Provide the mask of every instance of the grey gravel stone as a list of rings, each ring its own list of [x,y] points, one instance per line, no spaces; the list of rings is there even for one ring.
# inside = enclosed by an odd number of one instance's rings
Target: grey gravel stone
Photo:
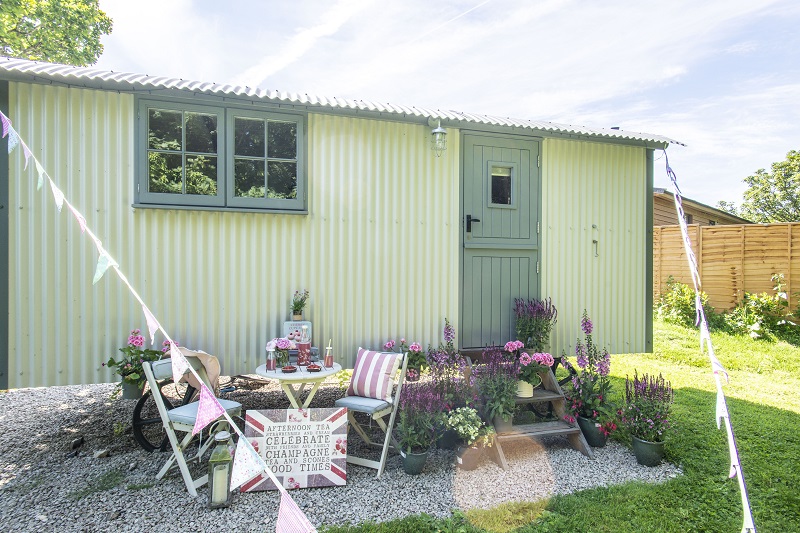
[[[273,491],[234,494],[232,507],[213,511],[207,507],[208,486],[198,489],[197,499],[188,495],[180,476],[175,470],[159,481],[154,477],[170,453],[147,453],[138,446],[130,433],[115,437],[114,423],[130,423],[135,400],[110,400],[114,384],[12,390],[0,396],[0,530],[42,532],[43,516],[48,531],[71,532],[119,531],[123,532],[228,531],[274,531],[280,495]],[[348,465],[346,486],[295,490],[290,494],[314,525],[355,524],[368,520],[380,522],[422,512],[438,517],[449,516],[454,509],[489,508],[503,502],[540,500],[592,487],[607,486],[631,481],[662,482],[681,474],[679,467],[666,463],[652,468],[639,466],[628,448],[611,441],[606,448],[594,449],[596,459],[590,460],[571,448],[565,438],[552,437],[539,441],[525,439],[503,444],[510,469],[504,471],[486,457],[474,472],[455,469],[453,450],[433,450],[421,475],[405,475],[399,456],[390,456],[385,474],[377,480],[374,470]],[[237,382],[237,390],[222,396],[242,403],[246,409],[288,409],[289,402],[275,383]],[[64,458],[64,443],[70,443],[80,435],[98,449],[109,450],[110,456],[99,461],[87,454]],[[343,393],[335,383],[325,383],[319,390],[311,407],[330,407]],[[123,473],[124,479],[115,487],[93,493],[97,479],[112,472]],[[207,468],[206,457],[202,464],[189,465],[196,477]],[[351,435],[349,451],[361,450],[358,437]]]

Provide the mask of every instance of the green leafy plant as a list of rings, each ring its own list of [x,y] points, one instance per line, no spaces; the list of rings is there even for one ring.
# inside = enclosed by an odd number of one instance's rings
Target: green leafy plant
[[[308,290],[299,291],[298,290],[294,293],[292,301],[291,308],[293,314],[301,314],[305,307],[310,294]]]
[[[785,281],[783,273],[773,275],[771,279],[774,285],[774,294],[763,293],[759,294],[746,293],[740,303],[730,312],[724,316],[731,333],[748,335],[755,339],[779,339],[794,343],[800,342],[800,328],[794,314],[789,309],[788,295],[785,289]]]
[[[455,330],[446,317],[443,333],[445,343],[435,347],[428,346],[427,361],[430,377],[443,403],[443,410],[448,411],[460,407],[477,405],[477,397],[469,380],[465,379],[465,375],[469,366],[465,357],[454,348]]]
[[[455,431],[466,446],[490,446],[493,444],[495,432],[492,426],[487,426],[480,417],[476,409],[469,407],[460,407],[449,412],[446,416],[444,424],[445,428]]]
[[[475,382],[483,402],[485,417],[490,420],[495,417],[510,419],[514,413],[518,375],[518,368],[514,356],[508,354],[498,347],[490,347],[483,351],[483,359],[484,363],[475,367]]]
[[[548,345],[551,331],[557,320],[557,310],[550,298],[543,300],[532,299],[528,300],[515,298],[514,312],[516,319],[516,332],[517,340],[522,341],[527,347],[535,352],[544,352]]]
[[[161,351],[143,348],[145,341],[139,329],[135,329],[130,332],[126,346],[118,350],[124,354],[121,358],[117,359],[111,357],[101,365],[114,369],[117,374],[121,376],[121,381],[139,386],[142,386],[146,379],[143,372],[142,363],[146,361],[148,362],[155,361],[161,358],[163,354]]]
[[[621,425],[627,429],[631,435],[643,440],[651,442],[663,442],[667,435],[667,431],[671,428],[670,411],[674,396],[670,382],[664,380],[661,374],[656,377],[645,374],[640,378],[635,370],[633,381],[626,376],[625,402],[619,413]]]

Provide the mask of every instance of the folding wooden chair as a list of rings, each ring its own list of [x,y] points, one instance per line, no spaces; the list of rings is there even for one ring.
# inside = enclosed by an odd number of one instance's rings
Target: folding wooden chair
[[[348,409],[348,420],[351,426],[361,437],[367,445],[382,449],[379,461],[353,455],[349,446],[346,462],[378,470],[376,477],[380,477],[384,470],[389,450],[399,451],[400,447],[394,438],[392,432],[398,408],[400,395],[406,372],[408,359],[406,353],[380,352],[368,351],[360,348],[351,380],[346,396],[334,402],[337,407],[344,407]],[[373,441],[354,416],[355,412],[364,413],[377,423],[384,433],[383,443]]]
[[[161,395],[158,381],[172,377],[171,359],[163,359],[155,362],[146,362],[142,364],[150,388],[153,392],[152,396],[156,403],[162,422],[173,452],[156,477],[160,480],[172,468],[177,465],[190,495],[197,496],[196,489],[208,482],[208,474],[194,479],[189,471],[184,453],[193,439],[192,431],[196,420],[199,402],[197,401],[168,410]],[[213,391],[203,365],[197,357],[187,357],[187,361],[196,371],[209,390]],[[239,416],[241,412],[241,405],[237,402],[223,399],[219,399],[220,404],[230,416]],[[188,461],[199,460],[214,442],[214,438],[208,438],[198,446],[197,454]],[[186,436],[179,442],[175,431],[186,432]],[[227,423],[223,419],[214,423],[227,427]]]

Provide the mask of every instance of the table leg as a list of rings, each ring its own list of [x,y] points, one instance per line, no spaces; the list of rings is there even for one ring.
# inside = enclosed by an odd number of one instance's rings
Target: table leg
[[[306,398],[303,404],[303,409],[308,408],[315,394],[319,387],[321,382],[317,380],[313,385]]]
[[[303,383],[299,384],[298,388],[296,389],[288,383],[284,382],[285,383],[281,383],[281,387],[287,396],[289,400],[291,405],[296,409],[301,409],[300,405],[298,402],[299,397],[303,392],[307,384]]]

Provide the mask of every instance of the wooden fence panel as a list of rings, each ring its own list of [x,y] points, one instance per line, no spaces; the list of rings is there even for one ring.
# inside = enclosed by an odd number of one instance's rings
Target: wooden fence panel
[[[704,291],[708,294],[710,304],[719,310],[730,310],[740,301],[744,293],[773,293],[772,275],[783,272],[792,309],[799,303],[795,292],[800,292],[800,223],[706,226],[690,225],[688,229],[693,251],[697,259]],[[691,285],[691,278],[683,247],[679,226],[656,226],[653,233],[654,267],[654,295],[656,302],[665,288],[667,279],[671,275],[678,281]]]

